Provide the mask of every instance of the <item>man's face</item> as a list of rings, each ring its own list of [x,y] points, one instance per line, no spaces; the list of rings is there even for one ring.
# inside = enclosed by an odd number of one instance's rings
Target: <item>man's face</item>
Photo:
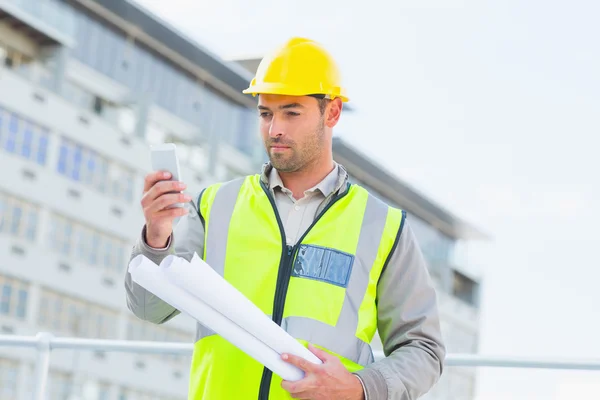
[[[328,143],[325,132],[325,117],[319,109],[319,102],[315,97],[302,96],[260,95],[258,108],[260,115],[260,129],[267,153],[273,166],[279,171],[286,172],[293,172],[301,170],[313,161],[318,159]]]

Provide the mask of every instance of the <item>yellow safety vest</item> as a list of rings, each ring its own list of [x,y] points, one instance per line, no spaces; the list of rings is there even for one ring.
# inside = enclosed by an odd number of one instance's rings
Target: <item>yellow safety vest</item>
[[[285,233],[270,192],[258,174],[207,187],[199,199],[199,210],[205,226],[204,260],[223,277],[302,344],[311,343],[338,357],[349,371],[356,371],[374,361],[370,343],[377,329],[377,283],[391,253],[398,241],[405,215],[403,211],[388,206],[359,186],[348,184],[325,208],[294,247],[286,245]],[[209,329],[199,325],[190,372],[189,399],[197,400],[290,399],[291,395],[281,388],[281,378]]]

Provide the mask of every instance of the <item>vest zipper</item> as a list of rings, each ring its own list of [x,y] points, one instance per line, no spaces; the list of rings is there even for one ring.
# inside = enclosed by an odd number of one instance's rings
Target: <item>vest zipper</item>
[[[281,325],[289,283],[293,266],[294,259],[300,244],[313,227],[325,213],[332,206],[349,192],[350,183],[347,184],[346,190],[333,198],[327,206],[323,209],[296,243],[292,246],[287,245],[287,242],[284,228],[276,206],[275,201],[265,184],[261,181],[260,183],[273,208],[280,231],[282,240],[282,253],[279,266],[272,315],[272,320],[279,325]],[[272,371],[265,367],[262,375],[258,400],[268,400],[272,375]]]

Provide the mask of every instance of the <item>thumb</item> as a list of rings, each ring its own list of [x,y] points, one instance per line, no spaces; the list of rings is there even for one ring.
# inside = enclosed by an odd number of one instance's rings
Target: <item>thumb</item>
[[[308,345],[308,349],[314,354],[322,361],[325,362],[331,360],[332,356],[328,353],[316,347],[310,343]]]

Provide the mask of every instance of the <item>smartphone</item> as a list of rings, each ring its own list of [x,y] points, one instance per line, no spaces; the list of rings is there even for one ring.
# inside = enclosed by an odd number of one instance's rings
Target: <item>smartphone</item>
[[[151,162],[153,171],[168,171],[171,175],[170,181],[180,181],[182,180],[178,159],[176,152],[176,147],[174,143],[164,143],[162,144],[150,145],[151,153]],[[183,207],[184,203],[177,203],[170,207]]]

